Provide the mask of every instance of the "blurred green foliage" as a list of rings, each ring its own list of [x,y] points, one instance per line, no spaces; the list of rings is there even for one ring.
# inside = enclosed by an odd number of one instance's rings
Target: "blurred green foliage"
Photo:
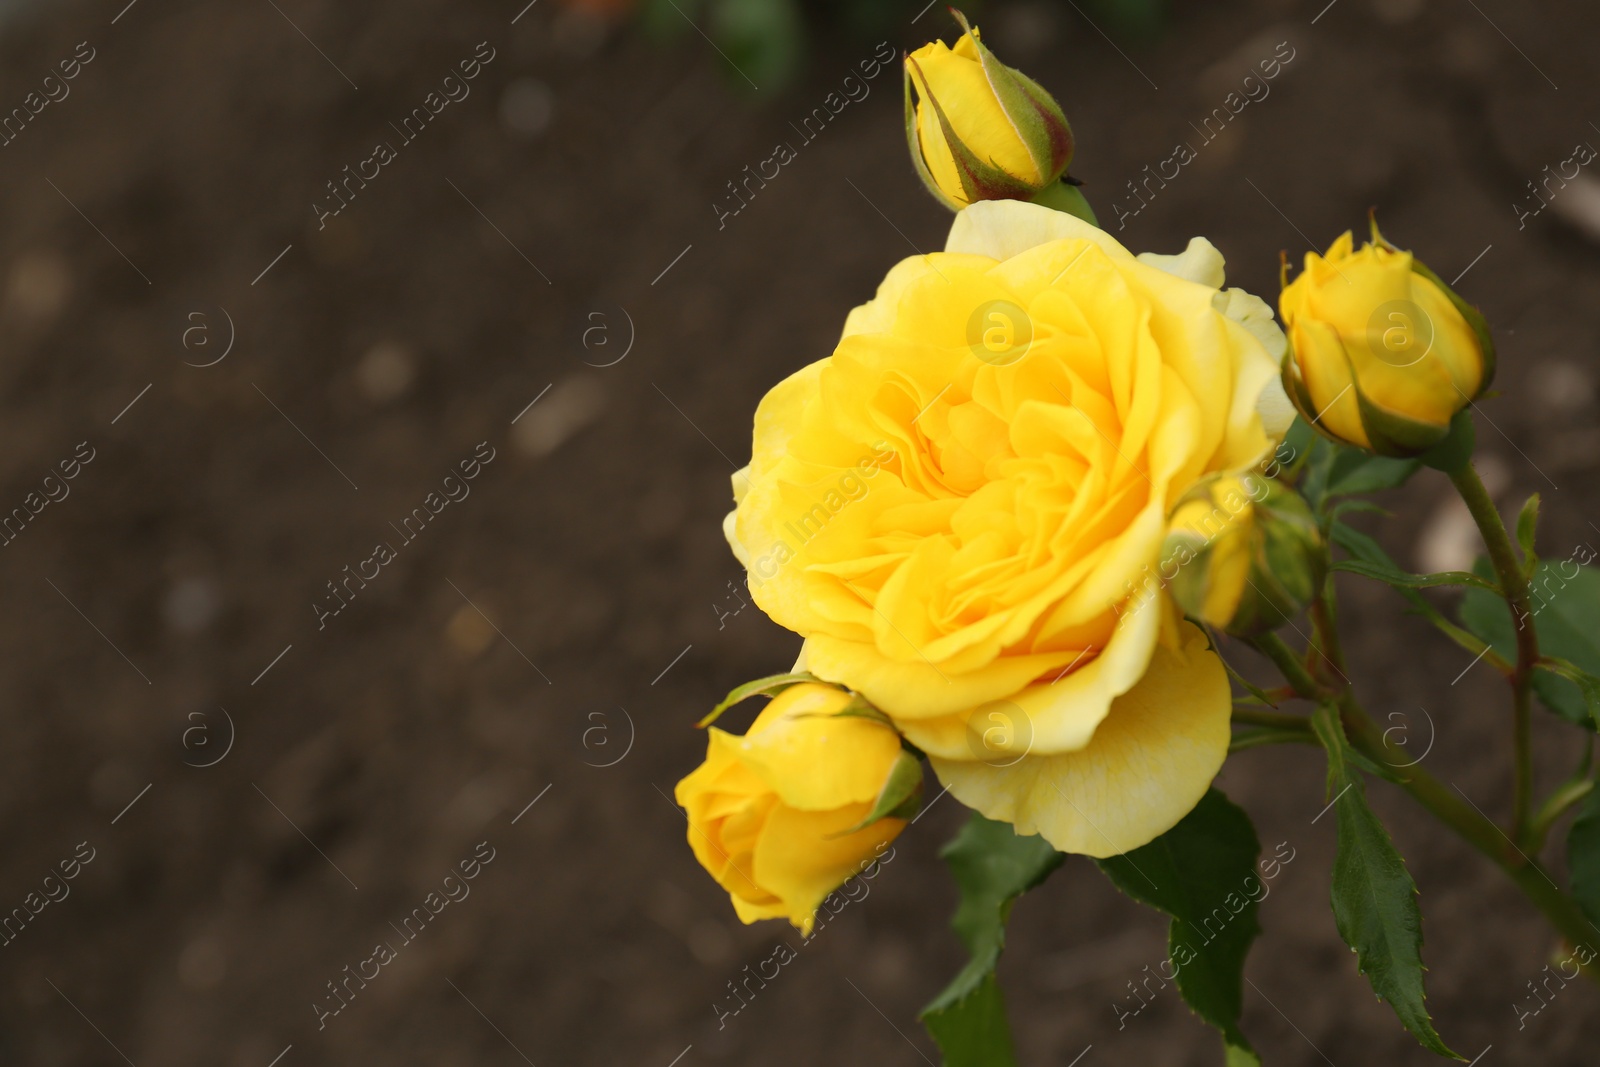
[[[672,42],[696,30],[705,34],[725,57],[731,82],[748,89],[752,83],[764,89],[783,89],[803,72],[813,40],[833,35],[864,39],[909,37],[912,24],[929,0],[641,0],[637,13],[639,28],[650,38]],[[1157,36],[1165,25],[1168,0],[1035,0],[1062,8],[1067,20],[1087,21],[1122,44],[1135,43]],[[976,21],[987,11],[1002,6],[976,0],[958,5]],[[953,36],[943,22],[931,19],[924,23],[926,35]]]

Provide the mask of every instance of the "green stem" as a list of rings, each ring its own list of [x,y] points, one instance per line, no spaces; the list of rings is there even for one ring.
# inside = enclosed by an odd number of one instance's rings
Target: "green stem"
[[[1597,933],[1577,904],[1557,887],[1544,869],[1528,856],[1491,820],[1484,816],[1460,794],[1450,789],[1418,766],[1410,766],[1395,780],[1418,802],[1502,869],[1570,944],[1594,943]],[[1348,696],[1340,702],[1344,725],[1354,744],[1370,758],[1379,759],[1389,755],[1406,760],[1405,750],[1387,743],[1377,725],[1354,700]]]
[[[1501,869],[1571,945],[1593,944],[1595,931],[1578,905],[1555,885],[1543,868],[1521,851],[1518,845],[1460,794],[1452,790],[1418,766],[1410,765],[1392,779],[1437,818]],[[1403,748],[1389,743],[1383,733],[1347,687],[1336,699],[1343,724],[1352,743],[1364,754],[1391,767],[1410,763],[1410,756]],[[1252,643],[1275,661],[1301,697],[1318,701],[1328,698],[1290,649],[1274,633]],[[1600,981],[1600,969],[1584,968],[1590,976]]]
[[[1530,735],[1532,673],[1540,657],[1537,634],[1532,623],[1533,615],[1527,579],[1508,531],[1491,497],[1470,461],[1451,471],[1449,475],[1483,536],[1504,597],[1511,612],[1517,640],[1517,664],[1510,677],[1513,690],[1513,730],[1514,768],[1512,838],[1520,842],[1528,840],[1531,814],[1532,775]]]
[[[1253,647],[1271,659],[1298,695],[1310,700],[1319,701],[1326,695],[1320,684],[1312,676],[1300,659],[1274,631],[1250,640]]]
[[[1310,613],[1316,637],[1320,639],[1320,648],[1313,644],[1313,650],[1337,679],[1336,687],[1347,687],[1349,683],[1345,671],[1345,661],[1332,605],[1332,577],[1330,573],[1324,593],[1317,597],[1311,606]]]
[[[1234,734],[1230,742],[1229,751],[1231,753],[1268,745],[1285,744],[1303,744],[1318,746],[1319,742],[1312,731],[1303,729],[1293,730],[1266,728],[1244,730]]]
[[[1536,856],[1542,851],[1550,830],[1564,813],[1587,797],[1595,789],[1595,781],[1585,776],[1568,781],[1552,793],[1532,819],[1529,832],[1528,846],[1531,854]]]
[[[1242,707],[1235,705],[1232,714],[1233,722],[1270,727],[1281,730],[1296,730],[1308,732],[1310,728],[1309,721],[1303,716],[1273,712],[1250,707]]]

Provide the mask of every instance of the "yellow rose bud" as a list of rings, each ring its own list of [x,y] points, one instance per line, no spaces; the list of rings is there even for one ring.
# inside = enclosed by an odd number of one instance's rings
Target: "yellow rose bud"
[[[1253,636],[1281,626],[1310,602],[1322,578],[1322,554],[1317,523],[1304,501],[1292,490],[1255,472],[1234,472],[1213,476],[1196,485],[1181,498],[1171,517],[1171,528],[1162,551],[1162,574],[1170,576],[1171,594],[1187,614],[1212,626],[1240,636]]]
[[[1323,257],[1308,252],[1303,273],[1282,291],[1280,305],[1292,351],[1283,368],[1285,390],[1308,422],[1335,440],[1389,456],[1417,456],[1439,444],[1448,434],[1453,417],[1487,389],[1494,369],[1494,347],[1482,317],[1408,252],[1395,248],[1382,238],[1373,224],[1374,241],[1355,251],[1351,232],[1341,236]]]
[[[893,728],[871,718],[837,714],[852,702],[852,694],[831,686],[805,682],[784,690],[769,703],[742,738],[710,727],[706,761],[676,786],[676,799],[688,815],[688,839],[698,860],[728,893],[742,922],[781,916],[808,935],[818,907],[830,892],[876,859],[905,826],[904,820],[887,816],[865,825],[886,787],[908,759]]]
[[[953,49],[936,40],[912,53],[905,61],[905,96],[907,137],[916,169],[931,192],[954,211],[977,200],[1007,199],[1032,200],[1042,195],[1072,203],[1048,204],[1084,217],[1088,206],[1072,186],[1057,188],[1071,161],[1074,144],[1071,129],[1060,107],[1048,93],[1025,75],[1000,63],[958,12],[953,12],[965,31]]]

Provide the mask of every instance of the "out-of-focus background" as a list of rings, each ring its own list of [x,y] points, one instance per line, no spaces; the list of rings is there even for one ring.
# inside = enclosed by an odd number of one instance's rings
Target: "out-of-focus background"
[[[703,753],[693,721],[735,683],[788,667],[797,643],[749,606],[719,528],[757,400],[777,379],[827,352],[845,314],[899,257],[940,246],[949,216],[920,189],[905,157],[898,67],[862,64],[955,30],[942,6],[741,1],[563,6],[560,0],[337,4],[321,0],[66,0],[0,6],[0,508],[0,542],[0,911],[39,909],[0,946],[0,1063],[29,1065],[608,1064],[917,1064],[938,1058],[914,1018],[963,958],[947,922],[955,897],[936,852],[964,815],[945,798],[908,831],[871,888],[806,946],[783,924],[744,927],[691,856],[671,787]],[[1598,542],[1600,183],[1591,172],[1541,185],[1599,137],[1592,5],[1481,0],[1278,0],[1176,5],[1028,0],[972,10],[991,45],[1058,95],[1078,131],[1077,173],[1110,231],[1136,250],[1174,251],[1204,233],[1226,253],[1234,283],[1271,295],[1281,249],[1296,258],[1379,209],[1387,231],[1482,305],[1501,336],[1500,394],[1483,404],[1478,458],[1508,507],[1542,491],[1548,554]],[[1273,749],[1235,756],[1220,783],[1294,859],[1273,883],[1247,976],[1245,1027],[1272,1065],[1425,1064],[1339,943],[1326,903],[1333,838],[1315,752]],[[1074,859],[1016,908],[1001,973],[1025,1064],[1218,1064],[1219,1044],[1167,988],[1135,1014],[1129,988],[1164,958],[1164,924]],[[1448,1042],[1486,1065],[1592,1063],[1600,996],[1577,984],[1532,1000],[1553,940],[1509,884],[1380,783],[1371,790],[1421,885],[1432,1008]],[[1505,812],[1506,694],[1469,661],[1373,584],[1343,588],[1363,694],[1435,772],[1493,815]],[[1369,528],[1415,569],[1461,566],[1477,543],[1439,476],[1425,473]],[[799,956],[735,1015],[728,985],[782,941]],[[491,857],[411,942],[395,929],[472,857]],[[1539,764],[1547,784],[1566,771],[1577,737],[1545,718]],[[728,190],[782,141],[798,155],[752,196]],[[401,947],[375,979],[336,1002],[329,993],[385,941]],[[1185,141],[1197,157],[1166,185],[1141,183]],[[69,896],[40,904],[44,876],[77,859]],[[849,99],[810,139],[795,128],[835,92]]]

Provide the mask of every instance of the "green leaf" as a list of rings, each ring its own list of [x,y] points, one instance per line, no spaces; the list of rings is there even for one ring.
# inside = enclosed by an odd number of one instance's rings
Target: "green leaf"
[[[1525,574],[1532,574],[1538,562],[1536,551],[1536,534],[1541,502],[1540,494],[1534,493],[1528,499],[1519,513],[1516,527],[1517,539],[1523,554]]]
[[[1579,809],[1579,813],[1569,829],[1567,839],[1567,860],[1573,896],[1591,923],[1600,925],[1600,789],[1590,793]]]
[[[923,1012],[922,1021],[942,1052],[946,1067],[1015,1067],[1016,1061],[1014,1047],[1004,1008],[1004,998],[992,969],[983,973],[971,990],[952,1006],[935,1011],[931,1005]]]
[[[923,774],[921,761],[911,753],[902,749],[869,814],[859,824],[831,836],[842,837],[860,830],[884,818],[908,819],[915,815],[920,808],[923,786]]]
[[[1329,757],[1328,787],[1337,816],[1337,849],[1333,872],[1332,903],[1337,930],[1357,954],[1358,966],[1379,998],[1388,1002],[1403,1025],[1431,1052],[1460,1059],[1437,1035],[1426,1009],[1421,955],[1422,923],[1416,887],[1390,837],[1367,803],[1363,780],[1350,764],[1355,751],[1350,750],[1336,711],[1325,705],[1313,715],[1313,726]]]
[[[994,970],[1004,946],[1005,924],[1014,902],[1022,893],[1042,882],[1065,858],[1040,836],[1017,836],[1010,824],[989,820],[974,812],[967,824],[941,852],[962,894],[952,925],[972,955],[968,964],[922,1012],[920,1017],[944,1053],[946,1067],[1015,1067],[1015,1057]]]
[[[775,695],[793,685],[808,682],[821,682],[818,678],[808,672],[795,672],[769,676],[747,682],[735,688],[703,718],[696,725],[702,729],[712,724],[729,708],[753,696],[760,695]]]
[[[1600,726],[1600,679],[1580,669],[1570,662],[1556,657],[1542,656],[1536,667],[1536,671],[1543,671],[1576,685],[1584,701],[1586,709],[1591,721],[1590,725]],[[1536,673],[1534,683],[1537,688],[1540,676]]]
[[[1182,821],[1146,846],[1096,862],[1122,892],[1171,916],[1169,954],[1181,995],[1193,1011],[1222,1034],[1232,1063],[1238,1054],[1255,1055],[1238,1025],[1242,1005],[1243,965],[1251,943],[1260,931],[1257,915],[1259,897],[1249,890],[1261,884],[1255,868],[1261,847],[1248,815],[1214,787]]]
[[[806,25],[796,0],[716,0],[710,14],[710,35],[717,43],[719,52],[733,69],[735,84],[750,84],[752,88],[780,89],[789,83],[799,71],[806,48]]]
[[[1455,625],[1447,619],[1429,602],[1413,590],[1401,585],[1393,586],[1411,606],[1414,612],[1426,619],[1452,640],[1476,657],[1483,652],[1485,641],[1469,631]],[[1371,537],[1343,523],[1334,522],[1330,529],[1330,539],[1359,560],[1396,571],[1400,570],[1382,547]],[[1497,664],[1504,661],[1497,653],[1494,660]]]
[[[1357,449],[1339,446],[1332,446],[1336,453],[1328,469],[1325,491],[1325,497],[1373,492],[1400,487],[1422,466],[1419,459],[1399,459],[1374,455]]]
[[[1454,571],[1419,574],[1409,573],[1389,565],[1375,564],[1360,560],[1346,560],[1333,564],[1332,570],[1353,573],[1392,585],[1415,589],[1442,586],[1471,586],[1499,593],[1493,583],[1471,573]]]
[[[1564,662],[1583,674],[1600,678],[1600,569],[1579,565],[1571,559],[1558,562],[1544,561],[1537,565],[1531,580],[1532,616],[1542,653],[1554,663]],[[1516,661],[1516,633],[1510,608],[1499,596],[1469,588],[1460,607],[1461,622],[1470,631],[1487,642],[1510,663]],[[1596,725],[1580,683],[1552,668],[1536,671],[1533,683],[1535,692],[1548,709],[1575,724],[1593,729]],[[1478,573],[1489,573],[1488,563],[1479,560]]]

